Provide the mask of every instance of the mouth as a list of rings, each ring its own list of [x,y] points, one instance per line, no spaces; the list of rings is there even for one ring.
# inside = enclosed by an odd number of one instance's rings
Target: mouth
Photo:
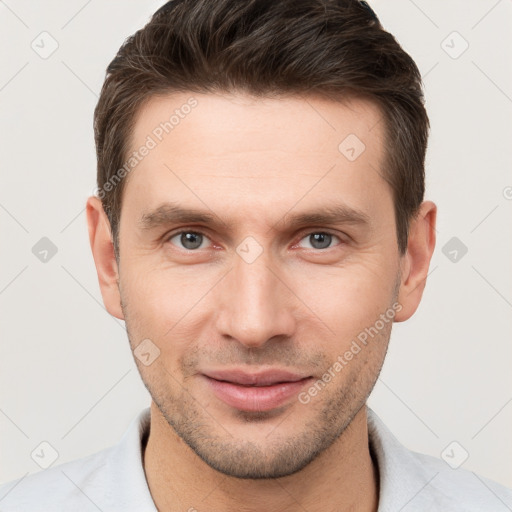
[[[306,376],[285,370],[269,370],[255,373],[251,373],[238,369],[228,370],[209,371],[202,373],[210,388],[216,397],[227,405],[242,411],[269,411],[285,404],[290,401],[292,397],[296,396],[305,385],[313,380],[313,376]]]

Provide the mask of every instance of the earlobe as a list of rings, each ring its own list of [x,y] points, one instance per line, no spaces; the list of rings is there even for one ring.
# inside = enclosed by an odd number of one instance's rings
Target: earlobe
[[[124,320],[124,317],[121,306],[121,299],[118,284],[119,274],[117,262],[115,257],[109,220],[105,213],[100,199],[94,196],[90,196],[87,201],[86,206],[87,219],[90,244],[94,260],[103,301],[108,312],[117,318]]]
[[[421,205],[417,214],[410,222],[407,250],[402,259],[402,271],[398,302],[402,305],[402,309],[395,317],[395,321],[400,322],[409,319],[417,309],[421,300],[427,277],[430,263],[435,246],[436,236],[436,223],[437,207],[432,201],[425,201]]]

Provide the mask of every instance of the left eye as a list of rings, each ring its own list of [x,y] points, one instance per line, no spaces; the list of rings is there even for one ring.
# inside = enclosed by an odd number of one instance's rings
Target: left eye
[[[181,248],[188,250],[195,250],[201,248],[204,242],[209,240],[206,236],[200,233],[191,231],[184,231],[174,235],[167,240],[175,245],[181,244]],[[174,242],[175,238],[178,242]]]
[[[341,241],[337,236],[329,233],[323,232],[315,232],[311,233],[302,239],[301,242],[305,240],[309,243],[309,246],[306,246],[306,248],[320,249],[324,249],[329,248],[333,240],[333,239],[337,239]]]

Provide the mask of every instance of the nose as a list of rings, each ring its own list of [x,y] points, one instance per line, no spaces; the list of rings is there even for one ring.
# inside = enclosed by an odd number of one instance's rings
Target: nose
[[[276,337],[288,338],[294,334],[297,318],[294,314],[294,309],[297,305],[292,292],[284,283],[285,279],[275,267],[264,252],[254,261],[249,263],[236,254],[233,259],[233,267],[220,286],[216,289],[217,295],[217,327],[219,335],[237,340],[241,344],[249,348],[256,348],[262,346],[269,340]]]

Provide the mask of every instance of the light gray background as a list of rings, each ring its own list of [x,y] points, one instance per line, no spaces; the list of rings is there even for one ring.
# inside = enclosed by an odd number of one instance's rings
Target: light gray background
[[[0,78],[1,168],[0,201],[1,242],[0,265],[1,348],[0,357],[0,482],[41,470],[30,454],[43,441],[49,442],[59,454],[56,464],[84,456],[117,442],[136,413],[149,404],[149,397],[140,380],[129,349],[123,322],[112,319],[103,306],[88,241],[84,205],[95,186],[95,157],[91,119],[106,67],[125,38],[143,25],[162,1],[52,1],[0,0],[1,47]],[[461,461],[465,450],[470,454],[463,467],[512,487],[512,387],[511,366],[512,248],[511,226],[512,192],[512,122],[512,0],[450,1],[375,0],[372,4],[386,28],[393,33],[418,64],[424,78],[427,104],[432,126],[427,166],[427,196],[439,206],[438,241],[422,306],[408,323],[395,325],[388,359],[369,403],[401,441],[412,449],[437,456],[454,440],[459,443],[450,454]],[[44,264],[32,252],[33,245],[46,236],[59,248],[57,254]],[[453,263],[441,250],[455,236],[469,249]],[[48,49],[51,41],[38,34],[47,30],[60,46],[45,60],[31,48],[31,43]],[[470,46],[458,58],[454,58],[464,47],[464,39]]]

